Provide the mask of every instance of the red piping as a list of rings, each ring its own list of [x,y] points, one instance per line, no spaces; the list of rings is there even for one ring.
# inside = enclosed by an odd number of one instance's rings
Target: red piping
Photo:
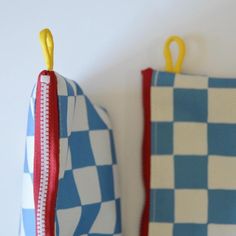
[[[145,203],[142,217],[140,233],[140,236],[148,236],[149,217],[150,203],[150,181],[151,151],[151,106],[150,108],[151,100],[151,96],[150,98],[151,92],[151,84],[153,69],[149,68],[143,71],[142,70],[143,82],[143,98],[144,120],[144,130],[143,141],[142,154],[143,158],[142,162],[143,168],[143,178],[145,190]]]

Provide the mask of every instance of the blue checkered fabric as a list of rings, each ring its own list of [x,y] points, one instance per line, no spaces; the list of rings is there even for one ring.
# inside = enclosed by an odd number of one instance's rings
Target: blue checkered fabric
[[[59,182],[57,197],[55,225],[56,235],[65,236],[77,236],[81,235],[92,236],[121,236],[121,214],[120,197],[118,181],[118,174],[113,135],[109,118],[107,112],[102,108],[94,105],[75,82],[64,78],[58,74],[56,74],[58,81],[58,89],[60,124],[60,159]],[[35,235],[35,212],[33,192],[33,173],[34,151],[34,125],[36,88],[34,88],[31,98],[28,116],[28,121],[26,151],[23,179],[23,192],[21,218],[19,236],[30,236]]]
[[[231,236],[236,235],[236,79],[218,78],[205,77],[154,71],[152,76],[151,95],[151,174],[149,236]]]

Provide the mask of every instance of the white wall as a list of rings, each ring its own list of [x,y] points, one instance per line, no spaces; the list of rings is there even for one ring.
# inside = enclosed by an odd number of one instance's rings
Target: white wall
[[[55,70],[65,76],[78,81],[87,93],[96,101],[107,107],[111,115],[114,126],[118,157],[120,166],[121,182],[123,197],[123,227],[125,236],[138,236],[140,216],[143,203],[143,191],[141,173],[142,108],[141,99],[141,85],[140,70],[149,66],[162,69],[164,65],[162,50],[164,41],[170,34],[177,34],[185,38],[187,46],[187,53],[184,65],[184,72],[222,76],[236,76],[236,13],[236,1],[232,0],[125,0],[114,1],[110,0],[88,1],[79,0],[69,1],[5,1],[1,0],[0,6],[0,110],[0,221],[0,235],[17,236],[21,186],[21,174],[24,152],[24,141],[28,103],[30,92],[40,70],[45,68],[38,39],[38,32],[45,27],[50,27],[54,35],[55,45]]]

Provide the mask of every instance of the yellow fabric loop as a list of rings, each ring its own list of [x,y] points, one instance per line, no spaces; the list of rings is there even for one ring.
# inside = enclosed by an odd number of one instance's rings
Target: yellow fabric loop
[[[180,73],[184,58],[185,54],[185,45],[184,40],[177,36],[172,36],[168,38],[165,44],[164,50],[164,54],[166,62],[166,70],[167,72]],[[179,49],[179,53],[175,67],[173,64],[172,57],[170,49],[170,45],[172,42],[176,42],[178,45]]]
[[[53,70],[54,56],[54,46],[53,37],[50,30],[48,29],[42,29],[44,30],[40,31],[39,38],[40,36],[40,42],[43,52],[45,63],[48,71]]]

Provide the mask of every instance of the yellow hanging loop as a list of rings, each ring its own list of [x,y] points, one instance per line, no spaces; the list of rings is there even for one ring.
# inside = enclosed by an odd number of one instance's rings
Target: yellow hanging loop
[[[166,70],[167,72],[180,73],[184,58],[185,54],[185,45],[184,40],[177,36],[170,36],[167,40],[164,47],[164,55],[166,62]],[[172,42],[176,42],[178,45],[179,49],[179,53],[175,67],[174,67],[172,59],[172,57],[170,49],[170,45]]]
[[[40,39],[40,43],[42,48],[45,61],[46,66],[49,71],[53,70],[54,56],[54,46],[53,37],[50,30],[46,28],[46,29],[41,30],[39,35]]]

